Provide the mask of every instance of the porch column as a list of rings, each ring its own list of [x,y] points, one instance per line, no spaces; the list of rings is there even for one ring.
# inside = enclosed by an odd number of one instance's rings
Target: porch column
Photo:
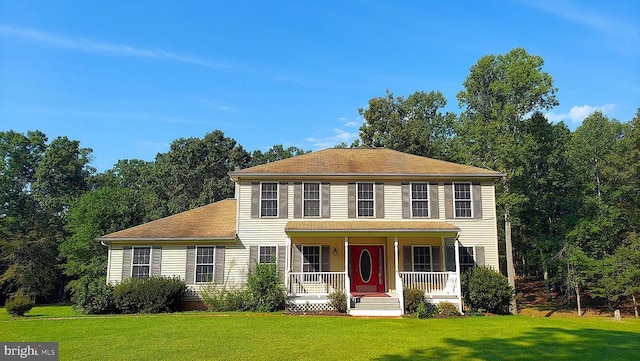
[[[400,304],[401,314],[404,314],[404,306],[403,287],[402,280],[400,276],[399,269],[399,245],[398,238],[396,235],[394,238],[394,259],[396,291],[398,298]]]
[[[347,297],[347,313],[349,313],[351,306],[350,282],[349,273],[348,275],[349,259],[348,245],[349,246],[348,236],[345,236],[344,239],[344,259],[345,268],[344,272],[345,274],[345,283],[344,287],[345,293]]]
[[[457,277],[456,292],[457,297],[459,302],[459,311],[462,313],[461,287],[461,281],[459,253],[459,243],[458,236],[455,237],[454,247],[455,261],[456,269],[455,267]]]
[[[287,256],[285,258],[285,287],[288,294],[290,291],[290,283],[291,261],[291,246],[292,242],[290,237],[288,235],[286,238],[286,252]]]

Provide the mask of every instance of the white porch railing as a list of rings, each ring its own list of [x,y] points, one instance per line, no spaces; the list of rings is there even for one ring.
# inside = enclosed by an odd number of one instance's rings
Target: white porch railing
[[[416,288],[424,290],[426,294],[456,294],[457,282],[457,276],[456,272],[399,272],[402,283],[402,287],[405,289],[412,288]]]
[[[329,294],[337,290],[345,291],[345,272],[291,272],[289,275],[289,287],[288,292],[292,295],[298,295],[311,294],[316,295]]]

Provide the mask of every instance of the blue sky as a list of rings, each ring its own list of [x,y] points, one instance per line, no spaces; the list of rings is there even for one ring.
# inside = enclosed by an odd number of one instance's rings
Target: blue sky
[[[357,108],[366,107],[369,98],[385,95],[385,88],[403,97],[417,91],[441,90],[448,102],[446,110],[459,113],[456,97],[471,66],[486,54],[503,54],[518,46],[545,59],[544,69],[554,77],[560,103],[548,116],[553,121],[564,120],[573,130],[591,111],[599,109],[609,116],[627,122],[640,104],[640,4],[636,1],[580,1],[576,0],[540,1],[273,1],[0,1],[0,130],[25,131],[39,129],[52,138],[62,135],[81,141],[81,146],[93,148],[94,165],[100,172],[110,168],[119,158],[153,160],[156,153],[167,151],[171,141],[181,137],[199,137],[218,128],[249,150],[266,150],[275,143],[315,150],[355,139],[362,121]]]

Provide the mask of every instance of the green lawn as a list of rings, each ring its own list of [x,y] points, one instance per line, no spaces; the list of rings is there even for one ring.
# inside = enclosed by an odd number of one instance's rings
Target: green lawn
[[[185,313],[158,315],[98,316],[78,316],[68,306],[35,307],[27,318],[13,319],[0,308],[0,341],[59,341],[60,360],[150,360],[161,359],[197,361],[210,359],[241,360],[253,359],[286,360],[316,359],[329,360],[412,360],[421,359],[530,360],[550,359],[555,360],[625,360],[640,359],[640,320],[631,319],[615,322],[608,318],[536,318],[520,316],[480,317],[423,320],[309,316],[292,316],[276,314],[244,314]]]

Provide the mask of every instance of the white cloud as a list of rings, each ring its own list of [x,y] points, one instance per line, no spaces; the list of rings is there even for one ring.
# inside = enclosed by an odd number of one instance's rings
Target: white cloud
[[[333,147],[339,144],[344,142],[349,146],[359,136],[358,132],[351,132],[337,128],[333,128],[334,134],[323,138],[307,138],[306,141],[310,143],[314,148],[319,149],[328,148]]]
[[[47,44],[54,47],[71,49],[120,56],[126,56],[155,59],[181,62],[215,68],[224,68],[229,67],[226,65],[207,61],[191,56],[178,54],[163,50],[155,50],[140,48],[122,44],[117,44],[103,43],[85,39],[75,39],[56,35],[28,28],[21,28],[10,26],[0,24],[0,35],[25,39]]]
[[[621,36],[633,36],[637,35],[637,29],[631,25],[612,18],[603,14],[603,11],[598,11],[587,9],[585,5],[575,1],[565,0],[526,0],[522,1],[527,5],[577,23],[596,29],[601,32]]]
[[[237,110],[230,106],[226,105],[221,102],[205,100],[201,101],[206,107],[221,111],[230,112],[237,112],[235,111]]]
[[[552,112],[547,113],[546,115],[551,122],[556,123],[562,121],[577,125],[582,123],[583,120],[588,116],[597,111],[607,114],[615,108],[615,104],[605,104],[601,106],[591,106],[586,104],[581,106],[574,106],[570,109],[568,113],[562,114],[556,114]]]

